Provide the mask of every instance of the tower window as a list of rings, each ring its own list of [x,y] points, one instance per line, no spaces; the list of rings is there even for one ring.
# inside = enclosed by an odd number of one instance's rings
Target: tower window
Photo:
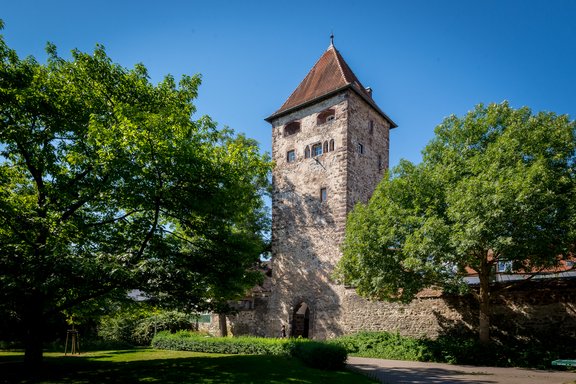
[[[284,128],[284,137],[290,136],[295,134],[299,132],[300,130],[300,122],[295,121],[287,124]]]
[[[372,135],[373,133],[374,128],[374,124],[373,120],[370,120],[369,123],[369,134]]]
[[[305,148],[304,155],[305,153],[305,158],[310,158],[310,150],[309,146],[306,146]]]
[[[323,145],[323,152],[326,153],[329,151],[328,141],[325,141]]]
[[[319,125],[327,123],[334,120],[335,118],[335,113],[334,109],[328,109],[318,114],[317,120],[317,125]]]
[[[332,138],[329,143],[329,151],[334,151],[335,146],[334,145],[334,141]]]
[[[326,202],[327,200],[327,188],[323,187],[324,188],[320,188],[320,202]]]
[[[322,145],[321,143],[317,143],[312,146],[312,156],[314,157],[322,155],[323,152],[321,151],[323,150]]]
[[[364,145],[362,143],[358,143],[357,146],[357,152],[360,154],[364,154]]]
[[[383,166],[382,155],[378,155],[378,169],[381,170],[383,169]]]
[[[296,159],[295,150],[289,150],[287,153],[287,162],[290,163],[295,161]]]

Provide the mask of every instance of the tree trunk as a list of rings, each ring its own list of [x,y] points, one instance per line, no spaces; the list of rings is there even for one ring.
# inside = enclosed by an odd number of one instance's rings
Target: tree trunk
[[[219,324],[220,332],[220,336],[225,337],[228,335],[227,327],[226,316],[225,314],[218,314],[219,318]]]
[[[490,343],[490,285],[491,263],[485,263],[479,272],[479,276],[480,288],[478,300],[479,302],[479,340],[481,344],[486,344]]]
[[[25,351],[24,362],[27,368],[36,371],[41,367],[43,356],[43,336],[44,326],[43,301],[40,295],[34,292],[26,301],[25,313],[24,314],[25,337],[24,342]]]

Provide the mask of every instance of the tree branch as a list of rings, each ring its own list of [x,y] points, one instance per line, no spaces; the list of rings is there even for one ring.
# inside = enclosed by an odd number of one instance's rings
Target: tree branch
[[[124,219],[134,214],[135,213],[142,212],[142,210],[132,210],[121,216],[110,219],[103,221],[88,224],[88,226],[97,226],[101,225],[110,224]]]
[[[42,172],[34,165],[32,161],[31,154],[26,150],[24,146],[20,141],[15,141],[18,149],[22,155],[25,161],[26,166],[34,180],[38,191],[38,200],[37,200],[39,207],[43,206],[46,200],[44,184],[42,177]]]
[[[71,308],[88,300],[97,298],[111,292],[115,289],[121,288],[121,286],[116,284],[112,284],[101,288],[84,295],[76,297],[75,299],[67,301],[61,305],[55,305],[45,313],[49,314],[51,313],[53,314]]]
[[[155,203],[154,220],[152,225],[150,229],[147,233],[136,255],[138,259],[140,259],[145,250],[145,249],[152,238],[158,226],[159,219],[160,213],[160,197],[155,197]]]
[[[100,192],[101,187],[99,187],[91,194],[83,198],[78,200],[67,208],[66,208],[64,212],[58,221],[60,223],[64,222],[70,218],[74,213],[91,200],[94,196]],[[104,185],[109,176],[105,174],[101,181],[100,179],[99,186]]]

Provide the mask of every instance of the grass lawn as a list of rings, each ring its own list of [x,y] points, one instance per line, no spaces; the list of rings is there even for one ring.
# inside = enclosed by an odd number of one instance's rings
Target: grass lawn
[[[325,371],[308,368],[297,359],[271,356],[207,354],[203,353],[142,349],[82,353],[81,355],[65,356],[61,353],[44,353],[44,369],[40,372],[24,372],[22,361],[24,353],[8,352],[0,352],[0,383],[102,383],[106,384],[121,383],[197,383],[201,384],[216,383],[287,383],[372,384],[376,382],[351,371]]]

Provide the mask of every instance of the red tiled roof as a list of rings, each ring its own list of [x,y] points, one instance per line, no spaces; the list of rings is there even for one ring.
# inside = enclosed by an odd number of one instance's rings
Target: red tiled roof
[[[397,126],[392,120],[381,111],[372,99],[371,95],[360,82],[335,47],[331,44],[327,51],[322,55],[304,79],[276,113],[265,119],[269,121],[277,117],[322,98],[328,97],[334,93],[351,87],[357,93],[391,124],[392,129]]]

